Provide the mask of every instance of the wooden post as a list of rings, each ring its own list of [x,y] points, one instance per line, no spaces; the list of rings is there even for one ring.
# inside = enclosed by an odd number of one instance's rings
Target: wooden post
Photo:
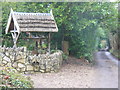
[[[69,42],[67,41],[62,41],[62,51],[67,55],[69,55],[69,49],[68,51],[69,47]]]
[[[35,47],[37,51],[38,49],[38,41],[36,39],[36,47]]]
[[[50,33],[49,31],[48,38],[48,51],[50,54]]]
[[[19,35],[19,34],[16,29],[14,25],[14,30],[11,31],[12,36],[14,44],[13,48],[16,48],[18,46],[16,45]]]

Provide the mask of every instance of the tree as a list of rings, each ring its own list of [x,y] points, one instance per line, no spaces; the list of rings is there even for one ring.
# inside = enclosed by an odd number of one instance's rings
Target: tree
[[[59,50],[60,48],[61,50],[61,42],[64,40],[69,41],[70,45],[69,52],[70,50],[70,54],[76,56],[80,58],[84,58],[90,60],[92,60],[92,55],[93,53],[99,45],[99,42],[101,38],[104,38],[109,39],[109,33],[118,31],[117,30],[117,19],[118,11],[117,13],[116,3],[104,2],[78,2],[44,2],[46,3],[23,2],[19,3],[19,2],[14,3],[6,2],[8,3],[5,2],[2,4],[4,9],[3,10],[3,31],[4,31],[6,26],[6,22],[8,18],[9,10],[9,8],[13,7],[13,10],[23,12],[48,12],[52,9],[53,9],[53,13],[58,26],[59,32],[53,35],[54,40],[52,40],[53,45],[54,44],[57,42]]]

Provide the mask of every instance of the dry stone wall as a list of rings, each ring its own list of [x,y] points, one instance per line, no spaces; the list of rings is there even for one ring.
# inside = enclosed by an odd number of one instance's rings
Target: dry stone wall
[[[39,72],[43,72],[41,73],[48,72],[57,72],[59,70],[62,63],[62,51],[56,51],[55,53],[51,54],[44,54],[34,55],[29,51],[27,51],[25,47],[19,47],[15,49],[11,48],[0,47],[0,67],[6,66],[8,67],[12,67],[16,69],[17,71],[22,72],[28,73]]]

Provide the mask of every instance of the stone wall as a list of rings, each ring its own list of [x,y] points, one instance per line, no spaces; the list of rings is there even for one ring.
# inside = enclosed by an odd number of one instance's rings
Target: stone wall
[[[56,51],[55,53],[51,54],[47,53],[49,54],[42,54],[34,55],[29,51],[26,50],[26,48],[19,47],[15,49],[11,48],[0,47],[0,67],[6,66],[8,67],[12,67],[16,69],[17,71],[22,72],[26,72],[24,73],[31,72],[56,72],[58,71],[62,63],[62,51]]]

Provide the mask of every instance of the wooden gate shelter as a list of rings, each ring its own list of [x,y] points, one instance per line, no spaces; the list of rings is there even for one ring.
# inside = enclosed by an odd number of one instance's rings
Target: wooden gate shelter
[[[54,17],[52,13],[52,9],[50,12],[51,13],[32,13],[20,12],[16,12],[11,9],[11,10],[8,21],[7,26],[5,32],[6,30],[6,35],[9,31],[12,35],[12,39],[13,37],[14,46],[12,47],[17,47],[16,44],[18,39],[21,32],[25,32],[29,33],[36,32],[44,32],[49,33],[48,36],[48,49],[50,53],[50,33],[54,32],[58,32],[58,30]],[[36,38],[36,37],[28,37],[31,38]],[[42,37],[38,37],[37,38],[41,38]]]

